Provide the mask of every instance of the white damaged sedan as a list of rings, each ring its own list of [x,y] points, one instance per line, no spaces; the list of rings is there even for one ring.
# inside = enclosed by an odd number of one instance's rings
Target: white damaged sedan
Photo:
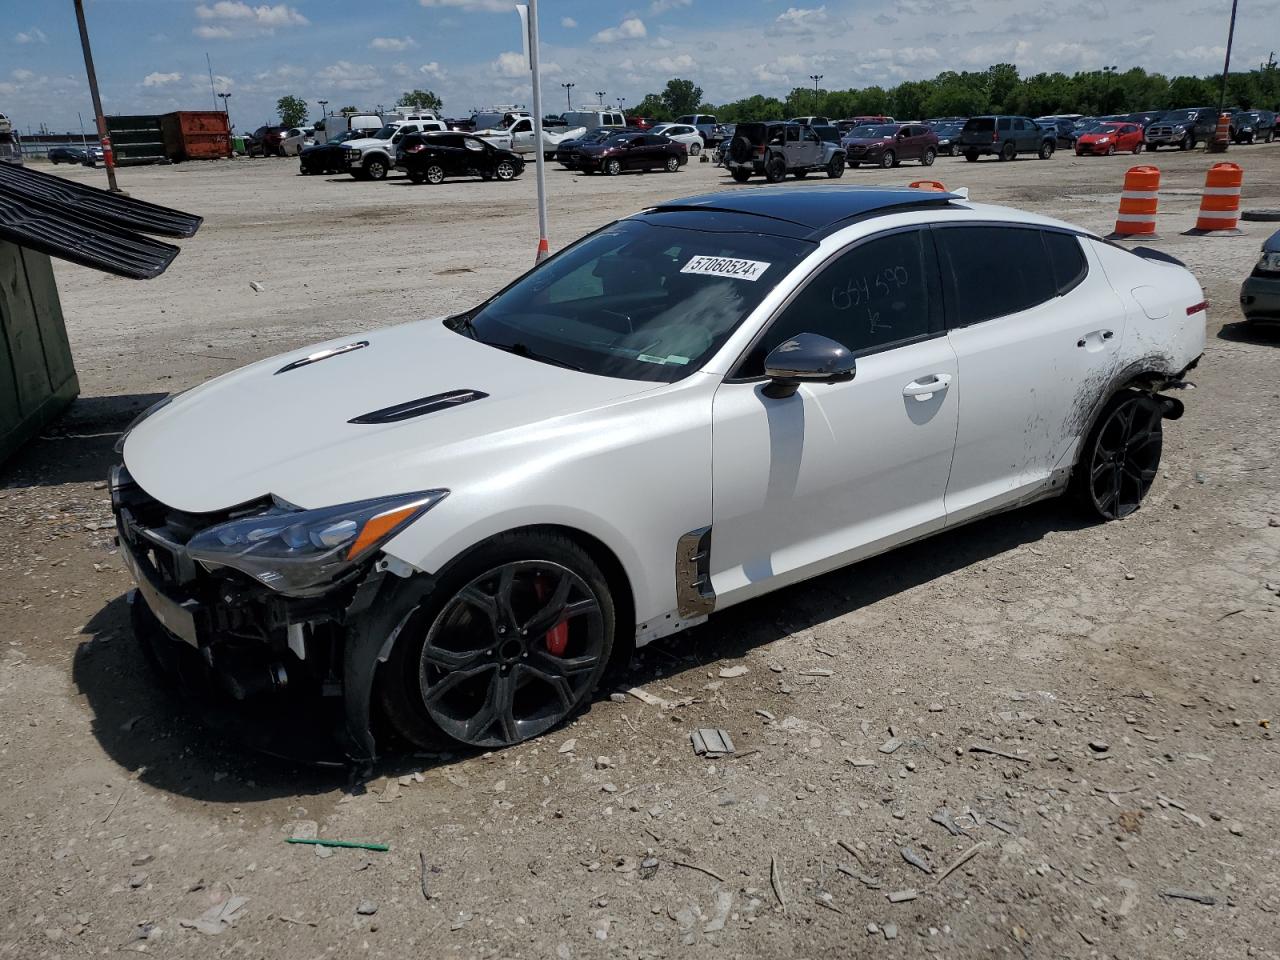
[[[136,579],[134,626],[158,660],[189,677],[216,678],[240,698],[290,688],[342,699],[350,757],[367,762],[382,748],[381,730],[418,747],[507,745],[544,733],[587,703],[610,664],[625,664],[635,646],[703,622],[711,612],[985,515],[1069,491],[1097,518],[1114,521],[1136,511],[1158,473],[1164,423],[1183,409],[1166,391],[1179,386],[1205,346],[1204,296],[1194,276],[1165,254],[1121,248],[1063,222],[923,190],[828,187],[739,190],[673,201],[602,227],[467,312],[345,338],[254,364],[161,403],[126,431],[110,485],[122,551]]]

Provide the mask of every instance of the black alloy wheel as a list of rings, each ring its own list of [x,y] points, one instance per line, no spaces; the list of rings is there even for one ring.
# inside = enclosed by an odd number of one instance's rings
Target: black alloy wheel
[[[504,747],[542,734],[567,719],[588,701],[609,663],[615,630],[615,612],[609,587],[597,564],[575,543],[556,534],[528,533],[502,535],[466,554],[441,576],[433,590],[407,610],[393,610],[387,621],[396,623],[397,641],[386,664],[379,668],[378,697],[385,719],[402,738],[421,748],[434,749],[451,742],[482,748]]]
[[[1125,391],[1113,398],[1103,410],[1086,444],[1073,479],[1078,494],[1088,509],[1104,520],[1121,519],[1135,512],[1148,492],[1158,472],[1163,443],[1163,411],[1158,400],[1146,394]]]
[[[779,158],[775,158],[766,165],[765,172],[766,181],[773,184],[784,182],[786,175],[786,168],[784,162]]]
[[[622,164],[618,159],[612,158],[607,161],[604,168],[604,172],[610,176],[618,176],[622,171]]]
[[[844,159],[837,154],[830,162],[826,171],[828,178],[835,179],[842,177],[845,169],[845,164]]]
[[[509,181],[515,179],[516,173],[514,164],[509,160],[503,160],[499,162],[495,168],[494,174],[499,181]]]

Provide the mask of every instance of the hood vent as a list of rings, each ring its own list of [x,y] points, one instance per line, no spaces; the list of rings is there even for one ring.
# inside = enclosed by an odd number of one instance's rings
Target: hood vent
[[[417,399],[378,410],[351,419],[348,423],[359,424],[378,424],[399,422],[486,398],[489,394],[473,389],[461,389]]]
[[[287,364],[275,372],[275,375],[283,374],[302,367],[369,346],[369,341],[361,340],[340,346],[323,350]]]

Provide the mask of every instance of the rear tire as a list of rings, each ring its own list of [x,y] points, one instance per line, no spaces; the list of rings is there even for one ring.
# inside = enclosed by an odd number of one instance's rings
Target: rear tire
[[[977,152],[973,151],[969,151],[965,153],[965,158],[967,162],[976,162],[979,156]]]
[[[1005,162],[1012,161],[1016,156],[1016,148],[1012,142],[1006,142],[1002,147],[999,156],[1000,161]]]
[[[533,532],[501,535],[478,546],[445,568],[431,592],[419,601],[412,590],[394,591],[386,598],[387,622],[399,627],[398,638],[386,663],[377,670],[375,697],[387,722],[398,735],[417,747],[432,750],[451,743],[487,748],[507,746],[549,731],[585,706],[608,665],[617,628],[614,603],[602,570],[580,546],[561,535]]]
[[[740,183],[745,183],[749,181],[751,175],[749,171],[739,169],[731,170],[731,175],[734,181]]]
[[[1134,147],[1133,154],[1135,155],[1139,155],[1144,152],[1145,146],[1144,142],[1140,142]]]
[[[702,145],[696,142],[688,145],[688,154],[691,156],[698,156],[702,151]]]
[[[1163,413],[1158,399],[1134,390],[1124,390],[1111,398],[1103,408],[1085,442],[1070,481],[1070,492],[1088,513],[1104,521],[1122,519],[1139,509],[1158,472],[1162,448]]]
[[[415,184],[422,184],[426,179],[425,174],[419,170],[411,170],[408,174],[409,179]]]

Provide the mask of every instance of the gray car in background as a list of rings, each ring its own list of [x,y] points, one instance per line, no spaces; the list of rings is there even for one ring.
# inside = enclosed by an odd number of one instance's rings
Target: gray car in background
[[[1263,245],[1261,256],[1249,277],[1245,280],[1240,293],[1241,307],[1247,322],[1252,325],[1261,322],[1280,323],[1280,231],[1276,231]]]
[[[846,153],[839,143],[823,137],[818,131],[824,128],[779,121],[739,123],[728,148],[725,165],[736,182],[745,182],[755,175],[763,175],[769,183],[782,182],[789,173],[799,179],[816,172],[825,172],[830,179],[843,176]],[[827,133],[828,138],[834,136],[838,133]]]

